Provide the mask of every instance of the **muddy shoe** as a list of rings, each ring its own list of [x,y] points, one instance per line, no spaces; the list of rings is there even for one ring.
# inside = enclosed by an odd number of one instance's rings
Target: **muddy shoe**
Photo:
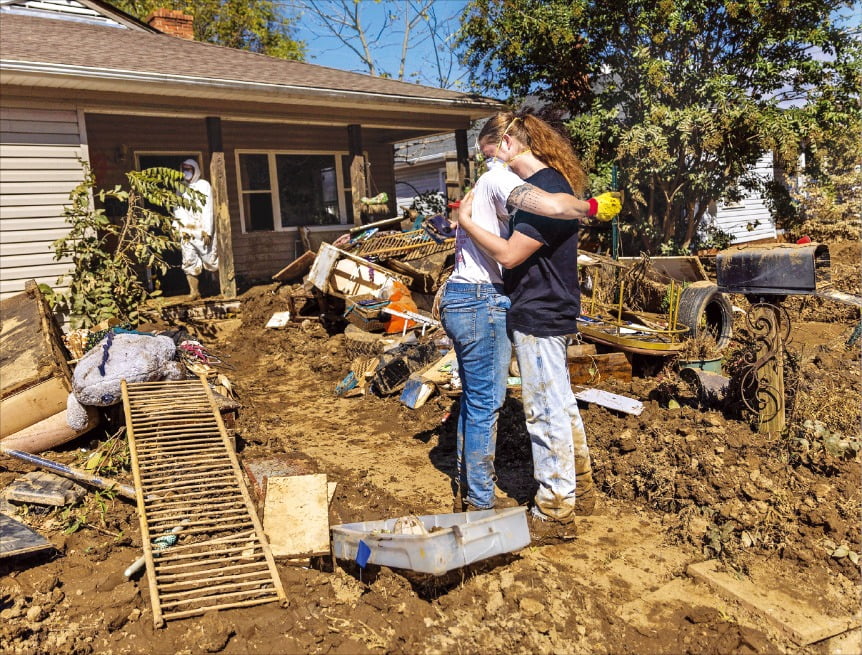
[[[559,544],[571,541],[575,539],[577,533],[575,524],[573,520],[566,522],[556,520],[544,515],[535,508],[528,515],[528,520],[532,543],[539,546]]]
[[[597,492],[593,480],[591,466],[589,459],[585,461],[581,460],[576,460],[576,498],[575,512],[577,515],[584,516],[592,515],[595,510]]]

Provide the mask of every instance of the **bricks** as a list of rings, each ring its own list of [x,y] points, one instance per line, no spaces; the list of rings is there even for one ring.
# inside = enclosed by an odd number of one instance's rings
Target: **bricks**
[[[146,18],[144,22],[161,32],[170,35],[189,40],[194,40],[194,17],[177,10],[171,10],[162,8],[153,11]]]

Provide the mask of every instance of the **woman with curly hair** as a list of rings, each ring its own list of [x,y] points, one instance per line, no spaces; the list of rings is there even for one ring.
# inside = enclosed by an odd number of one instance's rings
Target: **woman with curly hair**
[[[620,201],[610,193],[580,201],[574,196],[583,194],[588,179],[568,140],[542,120],[530,114],[500,113],[490,119],[479,133],[478,147],[484,156],[511,171],[524,181],[508,195],[508,205],[517,208],[510,222],[511,236],[486,230],[471,217],[482,209],[478,194],[474,191],[463,198],[458,215],[459,225],[481,249],[504,267],[504,291],[511,303],[507,316],[507,330],[514,346],[522,381],[522,400],[532,447],[535,481],[539,484],[531,512],[535,534],[572,538],[576,499],[576,458],[579,471],[579,511],[589,513],[594,503],[589,455],[584,428],[571,387],[566,359],[568,336],[577,333],[577,319],[580,314],[580,291],[577,274],[579,220],[592,216],[608,221],[620,211]],[[559,206],[550,207],[547,198],[559,199]]]

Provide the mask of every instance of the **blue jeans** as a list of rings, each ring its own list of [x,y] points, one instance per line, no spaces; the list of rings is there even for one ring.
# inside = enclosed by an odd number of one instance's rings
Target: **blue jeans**
[[[513,342],[522,380],[522,401],[534,460],[534,478],[538,484],[534,507],[545,517],[565,521],[571,519],[575,506],[576,475],[575,470],[575,452],[580,459],[589,457],[584,427],[571,386],[566,357],[567,336],[538,337],[514,331]]]
[[[501,285],[447,282],[440,304],[440,312],[443,326],[455,349],[462,386],[457,434],[457,465],[456,482],[460,487],[463,498],[474,507],[484,509],[493,507],[495,478],[494,461],[499,411],[505,401],[508,371],[511,359],[511,346],[506,330],[506,313],[510,305],[509,298],[503,294]]]

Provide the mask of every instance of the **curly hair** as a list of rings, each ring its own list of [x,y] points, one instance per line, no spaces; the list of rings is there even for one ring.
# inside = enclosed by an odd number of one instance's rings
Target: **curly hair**
[[[550,167],[555,169],[565,177],[576,196],[582,196],[588,185],[588,177],[569,140],[545,121],[527,112],[515,113],[508,110],[497,114],[488,120],[480,131],[478,138],[479,143],[491,141],[498,142],[507,134],[512,136],[529,148],[536,157]]]

